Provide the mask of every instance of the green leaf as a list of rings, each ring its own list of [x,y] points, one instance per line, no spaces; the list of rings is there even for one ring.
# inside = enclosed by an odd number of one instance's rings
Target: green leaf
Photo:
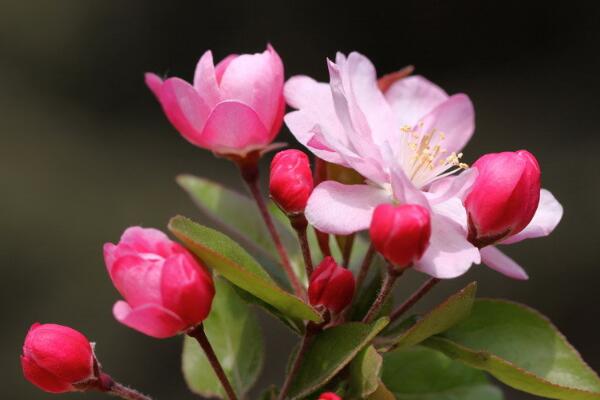
[[[350,364],[350,387],[353,394],[358,398],[364,398],[376,391],[380,383],[380,375],[383,358],[375,349],[372,345],[365,348],[354,358]]]
[[[448,331],[441,337],[430,338],[423,344],[443,352],[449,356],[473,367],[487,371],[506,384],[520,390],[540,396],[554,399],[577,400],[600,399],[600,380],[597,374],[587,366],[575,349],[569,344],[561,333],[543,316],[536,311],[522,305],[507,301],[486,299],[476,301],[470,317]]]
[[[412,346],[420,343],[429,337],[443,332],[468,317],[472,308],[476,292],[477,286],[476,282],[472,282],[464,288],[451,296],[398,336],[388,341],[395,348],[400,348]]]
[[[280,311],[285,315],[294,318],[318,322],[322,320],[320,314],[313,308],[300,299],[281,289],[276,284],[258,263],[246,251],[230,238],[215,230],[198,224],[182,216],[178,216],[171,219],[169,229],[193,252],[208,265],[232,283]]]
[[[323,386],[353,359],[390,321],[386,318],[382,318],[371,324],[365,324],[357,322],[353,322],[337,326],[326,330],[318,334],[314,339],[305,355],[304,361],[290,389],[290,398],[295,399],[303,397],[313,392]]]
[[[376,390],[367,397],[367,400],[396,400],[396,398],[393,393],[389,390],[381,380],[379,380],[379,384]]]
[[[256,381],[262,369],[264,357],[264,345],[258,321],[250,308],[238,295],[233,286],[221,277],[216,277],[215,282],[216,294],[213,303],[211,312],[203,324],[207,336],[236,393],[241,397],[249,390]],[[214,397],[227,398],[220,382],[214,373],[203,351],[195,339],[186,336],[184,342],[182,360],[184,378],[192,391],[204,397]]]
[[[478,370],[471,368],[451,359],[440,352],[420,346],[416,346],[407,349],[397,350],[384,355],[382,380],[398,400],[503,400],[502,392],[496,387],[489,383],[484,373]]]

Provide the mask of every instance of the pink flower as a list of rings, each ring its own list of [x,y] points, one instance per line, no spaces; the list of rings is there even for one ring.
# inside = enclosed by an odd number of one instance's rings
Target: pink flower
[[[403,269],[418,261],[422,256],[428,246],[431,233],[431,226],[429,212],[422,206],[409,204],[394,206],[390,204],[381,204],[375,209],[370,228],[370,236],[375,249],[398,268]]]
[[[332,257],[326,257],[313,272],[310,277],[308,292],[309,300],[312,305],[325,307],[334,313],[338,313],[348,306],[352,300],[355,288],[355,280],[351,271],[338,265]]]
[[[89,341],[83,334],[69,327],[53,324],[43,324],[35,323],[31,327],[25,339],[21,361],[23,372],[26,379],[46,392],[55,393],[61,393],[79,390],[73,385],[92,379],[94,375],[93,367],[94,361],[93,351]]]
[[[540,167],[534,156],[525,150],[514,152],[507,152],[483,155],[473,166],[479,174],[470,192],[464,196],[464,202],[469,218],[469,238],[480,249],[482,260],[488,266],[514,279],[528,279],[527,273],[518,264],[498,250],[493,244],[510,244],[529,238],[545,236],[553,231],[562,218],[563,208],[550,192],[540,188]]]
[[[342,400],[342,398],[340,396],[333,392],[325,392],[320,395],[318,400]]]
[[[431,237],[429,246],[414,268],[438,278],[452,278],[466,272],[471,265],[480,261],[479,251],[467,240],[467,217],[459,196],[474,183],[477,171],[470,169],[459,175],[452,185],[444,186],[442,190],[432,191],[435,182],[467,167],[460,160],[460,152],[474,132],[474,110],[469,98],[463,94],[449,96],[439,87],[419,76],[411,76],[394,82],[384,94],[379,88],[375,69],[367,58],[357,53],[352,53],[347,57],[338,53],[335,63],[328,61],[331,84],[319,83],[305,76],[292,77],[285,85],[284,92],[287,102],[298,110],[285,115],[286,123],[296,138],[317,156],[327,161],[352,168],[365,178],[364,184],[346,185],[331,181],[322,182],[313,191],[305,211],[308,221],[321,231],[337,234],[348,234],[369,228],[375,206],[386,203],[417,204],[427,209],[431,217]]]
[[[180,245],[172,241],[163,233],[157,230],[132,227],[126,230],[117,245],[108,242],[104,247],[104,257],[111,280],[126,301],[117,301],[113,308],[113,314],[117,320],[127,326],[153,337],[162,338],[173,336],[201,323],[208,315],[215,292],[212,279],[199,262]]]
[[[193,86],[180,78],[169,78],[164,81],[155,74],[147,73],[145,77],[146,83],[159,100],[167,117],[176,129],[191,143],[219,154],[228,154],[244,156],[253,151],[263,149],[271,143],[281,128],[285,104],[282,93],[284,75],[282,61],[270,44],[263,53],[255,54],[230,55],[214,67],[211,51],[207,51],[200,59],[196,68]]]
[[[313,188],[313,178],[308,158],[304,152],[291,149],[278,152],[272,160],[270,174],[270,194],[274,201],[288,214],[295,214],[303,212]]]

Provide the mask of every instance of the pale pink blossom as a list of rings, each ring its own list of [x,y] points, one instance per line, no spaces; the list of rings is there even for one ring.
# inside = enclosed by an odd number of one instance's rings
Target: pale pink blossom
[[[385,93],[379,89],[375,69],[371,62],[361,54],[351,53],[348,57],[338,53],[335,63],[328,60],[330,84],[320,83],[306,76],[295,76],[285,84],[284,93],[288,104],[297,109],[285,116],[285,122],[297,139],[321,159],[355,169],[366,179],[362,185],[347,185],[327,180],[314,189],[305,212],[309,222],[322,231],[335,234],[348,234],[369,228],[375,206],[383,203],[418,204],[430,211],[432,232],[429,246],[414,268],[438,278],[451,278],[462,274],[474,263],[480,262],[479,252],[467,239],[467,217],[459,196],[468,190],[476,177],[476,171],[470,169],[459,175],[451,184],[432,191],[433,183],[466,167],[460,160],[460,152],[474,132],[474,111],[470,99],[464,94],[450,96],[439,87],[419,76],[412,76],[394,82]]]
[[[282,61],[270,44],[263,53],[228,56],[215,66],[211,51],[206,51],[197,64],[193,85],[179,78],[174,77],[163,80],[155,74],[147,73],[145,77],[146,83],[160,102],[167,117],[176,129],[191,143],[219,154],[244,156],[255,150],[262,150],[269,146],[281,128],[285,104],[282,93],[284,76]]]

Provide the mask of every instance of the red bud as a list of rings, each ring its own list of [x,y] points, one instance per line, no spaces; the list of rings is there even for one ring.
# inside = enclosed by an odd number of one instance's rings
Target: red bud
[[[313,178],[308,158],[305,153],[298,150],[285,150],[276,154],[271,163],[270,186],[270,193],[274,201],[288,214],[294,214],[303,212],[313,188]]]
[[[333,312],[338,313],[344,309],[352,300],[355,288],[355,280],[352,272],[336,264],[332,257],[326,257],[314,271],[311,276],[308,291],[309,300],[311,304],[317,306],[321,305]]]

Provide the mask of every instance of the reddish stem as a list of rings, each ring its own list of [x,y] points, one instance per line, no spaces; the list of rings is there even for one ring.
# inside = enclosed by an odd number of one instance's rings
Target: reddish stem
[[[312,257],[307,235],[307,229],[308,223],[303,213],[298,215],[294,215],[289,217],[292,226],[295,230],[297,234],[303,257],[305,265],[307,277],[309,279],[313,272],[313,268]]]
[[[389,296],[396,281],[403,273],[404,269],[397,271],[390,265],[381,287],[380,291],[377,297],[373,303],[371,307],[363,319],[362,323],[370,323],[376,317],[388,296]]]
[[[402,304],[395,310],[394,310],[390,316],[390,322],[394,321],[404,314],[407,311],[415,304],[437,284],[441,280],[437,278],[430,278]]]

